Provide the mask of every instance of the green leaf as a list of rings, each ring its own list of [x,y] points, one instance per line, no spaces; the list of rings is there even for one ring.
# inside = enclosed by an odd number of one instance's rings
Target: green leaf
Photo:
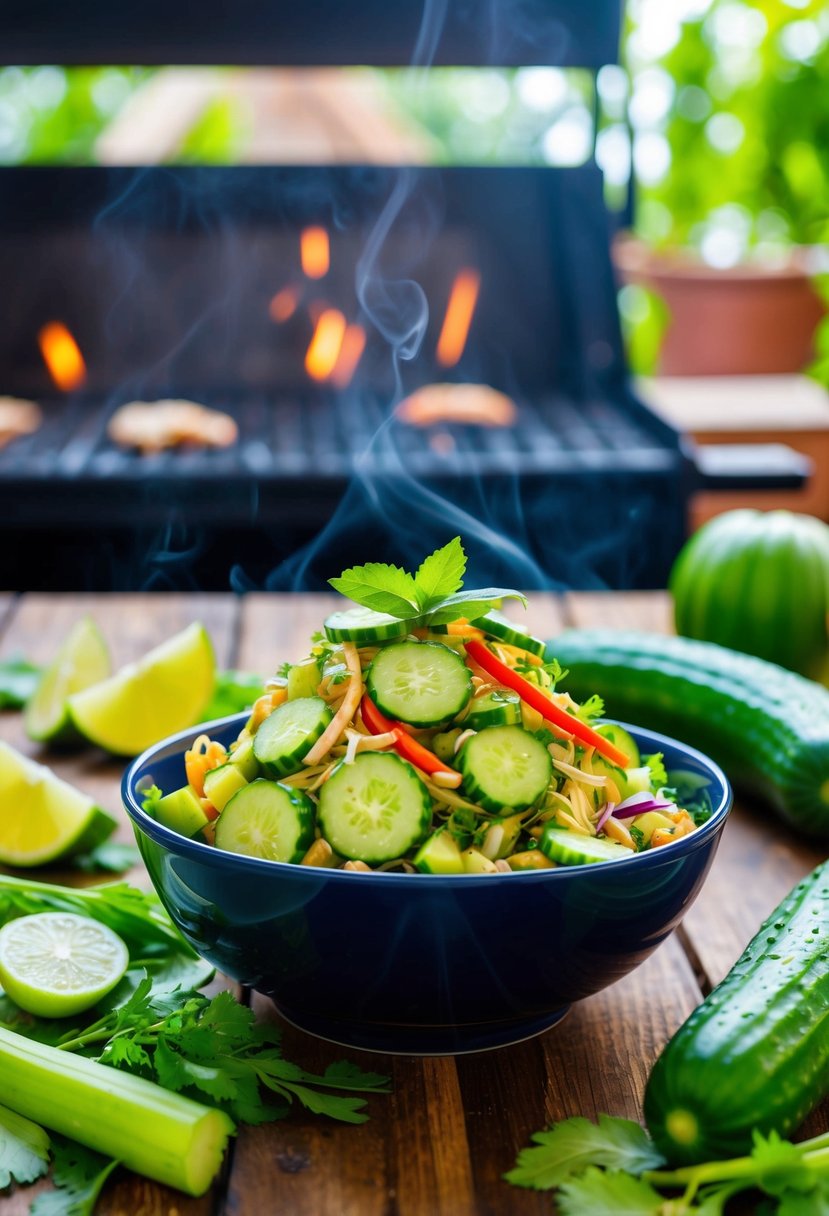
[[[38,1125],[12,1111],[0,1106],[0,1189],[8,1187],[12,1181],[23,1184],[31,1182],[43,1175],[48,1169],[50,1140],[46,1132]]]
[[[605,708],[603,699],[597,694],[593,694],[581,703],[575,717],[588,724],[592,724],[598,718],[603,716]]]
[[[462,615],[471,620],[481,616],[494,607],[498,607],[503,599],[515,599],[526,606],[526,597],[521,593],[513,589],[497,588],[463,590],[448,596],[435,605],[427,615],[429,624],[437,624],[449,623]]]
[[[88,853],[74,856],[70,861],[71,868],[87,873],[108,872],[121,873],[139,864],[141,860],[140,853],[134,845],[114,841],[103,843]]]
[[[466,557],[459,537],[455,537],[446,545],[425,558],[415,575],[415,582],[417,601],[421,612],[426,613],[430,608],[461,588],[466,567]]]
[[[330,586],[356,603],[403,619],[407,619],[418,615],[416,585],[412,575],[393,565],[382,563],[370,563],[346,569],[338,578],[329,579]]]
[[[756,1131],[753,1135],[754,1144],[751,1156],[756,1165],[758,1185],[769,1194],[779,1196],[788,1190],[809,1191],[814,1187],[816,1179],[814,1172],[803,1160],[802,1149],[781,1137],[773,1130],[767,1137]]]
[[[815,1188],[807,1193],[791,1190],[782,1192],[780,1198],[780,1204],[777,1210],[777,1216],[825,1216],[829,1209],[829,1180],[823,1180]]]
[[[572,1178],[563,1184],[557,1196],[558,1209],[562,1216],[629,1216],[660,1216],[664,1211],[664,1198],[648,1183],[625,1172],[613,1171],[608,1172],[591,1167],[578,1178]]]
[[[174,1051],[168,1044],[166,1037],[162,1037],[158,1040],[154,1057],[154,1064],[158,1082],[165,1088],[177,1091],[193,1086],[218,1101],[231,1099],[236,1096],[237,1086],[233,1077],[227,1072],[218,1067],[197,1063]]]
[[[34,692],[42,670],[18,655],[0,662],[0,709],[18,709],[23,708]]]
[[[107,1179],[118,1163],[61,1136],[53,1138],[53,1162],[52,1179],[57,1189],[40,1195],[35,1200],[30,1209],[31,1216],[92,1216],[96,1202]]]
[[[213,694],[209,703],[203,712],[201,720],[206,722],[250,709],[257,698],[263,694],[265,681],[262,676],[245,671],[228,670],[217,673]]]
[[[548,1130],[533,1134],[532,1139],[536,1147],[526,1148],[520,1152],[516,1166],[504,1177],[515,1185],[542,1189],[554,1188],[589,1166],[600,1166],[626,1170],[635,1174],[658,1167],[665,1162],[640,1124],[626,1119],[600,1115],[597,1125],[584,1117],[576,1117],[557,1123]]]
[[[340,1095],[334,1095],[314,1090],[306,1086],[290,1083],[284,1087],[295,1095],[303,1106],[314,1113],[325,1115],[343,1122],[357,1124],[366,1122],[368,1117],[363,1111],[365,1100],[361,1098],[351,1098]]]
[[[650,769],[652,786],[656,789],[668,786],[668,775],[664,763],[664,757],[662,753],[655,753],[648,755],[642,755],[642,763]]]

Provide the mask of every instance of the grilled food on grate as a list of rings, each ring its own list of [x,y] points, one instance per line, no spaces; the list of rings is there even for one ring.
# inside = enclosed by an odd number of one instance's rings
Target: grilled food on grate
[[[517,412],[515,403],[503,393],[485,384],[463,383],[433,383],[416,390],[399,404],[396,411],[398,419],[413,425],[427,427],[441,422],[494,427],[510,426],[515,422]]]
[[[167,399],[154,402],[133,401],[117,409],[108,423],[108,434],[113,441],[123,447],[138,449],[143,454],[152,454],[171,447],[196,446],[221,448],[230,446],[237,440],[238,430],[235,420],[227,414],[191,401],[175,399]]]
[[[29,434],[37,430],[42,421],[42,414],[38,405],[32,401],[8,396],[0,396],[0,448],[4,447],[18,437]]]

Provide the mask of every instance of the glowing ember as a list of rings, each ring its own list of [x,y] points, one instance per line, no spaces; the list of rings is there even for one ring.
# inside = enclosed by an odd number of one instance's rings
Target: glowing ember
[[[437,361],[444,367],[456,366],[464,351],[480,288],[480,275],[475,269],[465,268],[458,273],[451,290],[436,352]]]
[[[52,321],[43,326],[38,333],[38,341],[42,355],[55,385],[64,392],[69,392],[82,386],[86,379],[86,366],[78,345],[67,327],[62,322]]]
[[[331,376],[337,364],[346,334],[346,320],[343,314],[335,309],[328,309],[319,316],[316,328],[305,357],[305,367],[308,374],[314,380],[323,381]]]
[[[330,262],[329,238],[325,228],[314,226],[305,229],[301,232],[300,241],[301,263],[304,274],[310,279],[321,279],[328,273]]]
[[[341,389],[346,388],[352,379],[366,344],[366,332],[360,324],[349,324],[346,328],[338,358],[331,377],[333,385]]]
[[[278,323],[285,323],[296,311],[299,300],[299,293],[297,289],[289,286],[282,289],[274,295],[269,304],[269,314],[272,320]]]

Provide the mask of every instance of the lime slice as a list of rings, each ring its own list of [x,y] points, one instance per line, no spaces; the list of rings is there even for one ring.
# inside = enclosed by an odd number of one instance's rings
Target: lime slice
[[[67,704],[69,696],[105,679],[110,675],[111,667],[106,644],[95,622],[87,616],[75,624],[54,659],[44,671],[25,710],[25,725],[29,737],[39,742],[60,743],[71,742],[79,737],[69,715]]]
[[[126,945],[111,929],[94,919],[73,913],[51,912],[24,916],[10,921],[0,929],[0,981],[6,993],[21,1009],[38,1016],[58,1018],[76,1014],[91,1007],[117,984],[127,969],[129,957]]]
[[[88,851],[106,839],[116,827],[116,821],[78,789],[57,777],[51,770],[26,758],[0,740],[0,864],[26,867],[42,865],[70,854]]]
[[[84,737],[109,752],[119,755],[136,755],[154,743],[199,721],[212,695],[215,678],[215,660],[209,636],[201,624],[195,623],[151,651],[136,663],[129,664],[104,681],[70,697],[69,709],[73,722]]]

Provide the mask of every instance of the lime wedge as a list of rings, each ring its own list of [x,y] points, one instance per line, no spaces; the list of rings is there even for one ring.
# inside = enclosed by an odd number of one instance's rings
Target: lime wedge
[[[114,987],[124,975],[129,962],[127,947],[121,938],[105,925],[91,918],[72,913],[52,912],[23,916],[6,923],[0,931],[0,983],[8,996],[22,1009],[37,1016],[58,1018],[76,1014],[91,1007]]]
[[[70,718],[67,706],[69,696],[105,679],[110,675],[111,667],[106,644],[95,622],[86,616],[75,624],[54,659],[43,672],[34,692],[25,709],[25,725],[29,737],[39,742],[65,743],[77,740],[79,735]]]
[[[215,678],[215,660],[209,636],[201,624],[194,623],[145,655],[141,660],[124,667],[107,679],[70,697],[68,701],[71,718],[82,735],[108,752],[119,755],[136,755],[152,744],[199,721],[212,695]]]
[[[26,758],[0,740],[0,864],[26,867],[42,865],[65,856],[94,848],[109,836],[116,826],[116,821],[78,789],[57,777],[51,770]]]

